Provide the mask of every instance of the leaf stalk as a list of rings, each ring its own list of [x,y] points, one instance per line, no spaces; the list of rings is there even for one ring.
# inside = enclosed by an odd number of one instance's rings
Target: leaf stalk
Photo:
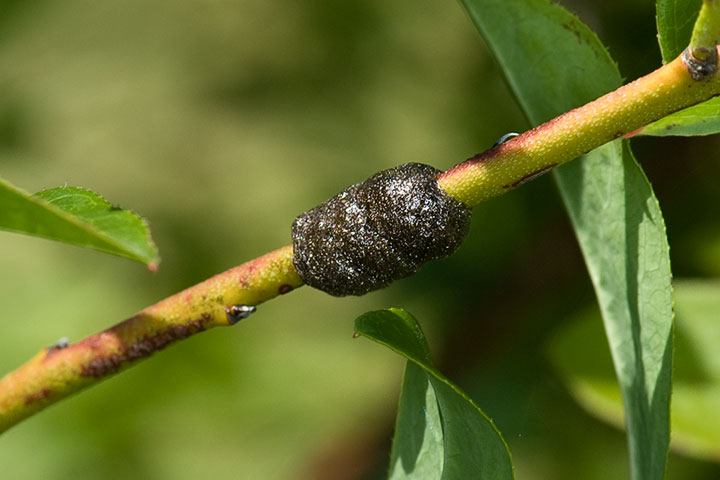
[[[689,48],[690,53],[698,62],[713,62],[716,66],[718,57],[715,48],[720,37],[720,0],[703,0],[699,14],[694,26]]]

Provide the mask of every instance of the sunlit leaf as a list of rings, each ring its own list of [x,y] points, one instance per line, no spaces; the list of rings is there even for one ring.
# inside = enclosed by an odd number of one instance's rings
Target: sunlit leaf
[[[31,195],[0,178],[0,229],[42,237],[99,250],[145,263],[153,269],[159,260],[156,248],[150,237],[146,222],[142,218],[131,212],[112,205],[98,195],[90,191],[75,187],[65,187],[50,189]]]
[[[431,480],[491,479],[495,480],[512,479],[514,474],[509,451],[499,432],[492,422],[470,398],[432,366],[427,343],[418,323],[411,315],[399,308],[365,313],[355,321],[356,332],[388,347],[408,359],[399,408],[393,445],[389,478],[393,480],[406,479]]]
[[[584,157],[556,170],[555,177],[568,210],[597,294],[624,401],[632,476],[636,479],[663,479],[669,438],[669,410],[672,354],[672,307],[668,247],[662,215],[649,183],[627,147],[616,141],[595,150]],[[619,72],[596,35],[574,16],[561,7],[546,0],[461,0],[501,66],[511,87],[531,122],[535,125],[596,98],[621,85]]]

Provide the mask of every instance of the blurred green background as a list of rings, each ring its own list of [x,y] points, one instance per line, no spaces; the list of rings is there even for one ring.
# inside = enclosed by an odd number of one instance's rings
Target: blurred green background
[[[376,171],[413,160],[444,169],[490,146],[502,134],[528,128],[478,34],[456,2],[435,0],[170,1],[0,0],[0,175],[30,192],[66,184],[90,188],[148,218],[164,261],[156,275],[129,261],[42,240],[5,233],[0,235],[1,373],[9,371],[61,337],[76,341],[202,279],[289,242],[289,225],[296,215]],[[306,287],[260,307],[259,312],[233,329],[217,329],[185,341],[106,382],[48,409],[0,436],[0,462],[4,478],[120,478],[381,479],[386,468],[403,363],[399,357],[366,340],[352,338],[353,318],[368,310],[397,305],[413,313],[423,324],[441,370],[468,391],[494,420],[511,446],[519,479],[628,478],[624,434],[589,415],[574,400],[547,356],[548,339],[594,307],[592,288],[550,175],[509,194],[476,208],[471,235],[454,257],[425,266],[418,275],[367,297],[336,299]],[[632,143],[654,186],[665,213],[676,277],[720,277],[719,146],[716,137],[689,139],[637,139]],[[652,4],[642,0],[575,1],[562,2],[598,32],[629,81],[659,66]],[[720,479],[718,464],[671,454],[669,479]]]

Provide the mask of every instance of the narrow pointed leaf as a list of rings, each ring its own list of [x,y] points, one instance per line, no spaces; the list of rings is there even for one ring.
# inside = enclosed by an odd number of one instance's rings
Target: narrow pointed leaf
[[[672,447],[679,452],[708,461],[717,461],[720,457],[720,411],[717,407],[720,403],[720,351],[717,347],[720,343],[720,323],[717,316],[720,311],[720,283],[716,281],[685,280],[675,283],[675,291],[677,318],[672,410]],[[606,346],[599,344],[597,340],[603,333],[595,315],[586,315],[556,333],[549,345],[550,358],[572,394],[584,408],[597,417],[621,428],[623,424],[623,410],[620,393],[614,378],[611,356]]]
[[[697,16],[703,0],[656,0],[658,40],[662,55],[664,61],[668,62],[676,58],[689,44],[692,33],[694,22]]]
[[[658,39],[662,55],[664,61],[669,62],[678,56],[689,45],[695,20],[702,4],[702,0],[656,0]],[[715,98],[703,103],[680,111],[651,124],[638,131],[635,135],[660,136],[694,136],[715,134],[720,132],[720,98]]]
[[[425,370],[416,364],[408,361],[406,367],[398,409],[398,413],[391,457],[389,480],[413,479],[442,479],[444,459],[443,432],[437,397]]]
[[[662,215],[649,183],[627,147],[618,140],[602,147],[555,171],[555,177],[568,210],[597,294],[625,408],[632,478],[661,480],[664,476],[669,436],[669,410],[672,351],[672,306],[668,247]],[[545,0],[460,0],[499,62],[518,100],[534,125],[596,98],[621,85],[619,72],[596,35],[574,16],[559,6]]]
[[[418,323],[409,313],[399,309],[391,309],[365,313],[355,321],[356,332],[388,347],[408,359],[401,397],[391,458],[390,479],[446,480],[483,479],[501,480],[514,478],[512,463],[507,446],[494,424],[470,398],[432,366],[427,343]]]
[[[153,268],[159,260],[156,247],[152,241],[146,223],[142,218],[131,212],[112,205],[100,196],[90,191],[75,187],[65,187],[50,189],[31,195],[0,178],[0,229],[20,233],[42,237],[98,250],[142,262]]]

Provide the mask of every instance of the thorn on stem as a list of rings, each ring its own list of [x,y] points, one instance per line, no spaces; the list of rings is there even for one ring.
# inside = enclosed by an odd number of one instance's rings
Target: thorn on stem
[[[248,317],[256,311],[256,307],[249,305],[234,305],[230,307],[225,309],[229,323],[233,325],[239,322],[239,321]]]
[[[68,337],[62,337],[56,342],[55,347],[57,349],[63,349],[68,347],[69,345],[69,341]]]
[[[513,132],[511,132],[504,135],[494,143],[493,147],[495,147],[501,145],[511,139],[515,137],[519,136],[519,133]]]
[[[48,348],[48,353],[49,353],[55,350],[61,350],[67,348],[69,345],[69,341],[68,337],[62,337],[53,345],[49,347]]]

